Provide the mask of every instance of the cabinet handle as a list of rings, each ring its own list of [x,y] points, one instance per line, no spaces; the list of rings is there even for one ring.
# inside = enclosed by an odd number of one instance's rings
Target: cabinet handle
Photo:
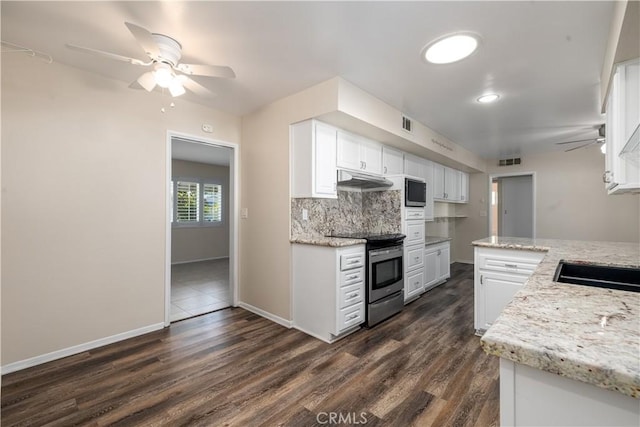
[[[510,268],[518,269],[518,266],[515,264],[505,264],[505,267]]]
[[[420,258],[421,257],[418,256],[414,257],[414,261],[419,262]]]
[[[481,274],[480,279],[480,284],[483,285],[483,277]]]
[[[364,163],[364,168],[366,171],[367,166],[366,161],[362,163]]]
[[[358,276],[359,275],[355,274],[353,275],[352,275],[348,277],[347,276],[347,280],[352,280],[358,278]]]
[[[355,319],[358,317],[358,314],[355,314],[347,317],[347,321]]]
[[[355,293],[353,293],[349,295],[347,299],[351,299],[355,298],[360,294],[357,292]]]
[[[347,264],[351,264],[349,265],[359,263],[359,260],[352,260]]]
[[[611,182],[611,178],[608,174],[612,173],[610,172],[612,171],[605,171],[603,174],[602,179],[604,183],[609,183]]]
[[[437,253],[438,256],[442,255],[441,254],[441,250],[438,250]]]
[[[386,175],[387,171],[387,166],[384,166],[384,172]]]

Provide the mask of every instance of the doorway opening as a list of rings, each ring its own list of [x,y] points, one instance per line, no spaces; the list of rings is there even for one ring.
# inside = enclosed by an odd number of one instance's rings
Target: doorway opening
[[[165,288],[165,325],[177,321],[237,305],[236,267],[237,230],[235,222],[236,204],[237,145],[169,132],[167,144],[167,222]]]
[[[520,174],[496,174],[490,176],[490,191],[489,228],[491,236],[535,238],[535,173],[522,173]]]

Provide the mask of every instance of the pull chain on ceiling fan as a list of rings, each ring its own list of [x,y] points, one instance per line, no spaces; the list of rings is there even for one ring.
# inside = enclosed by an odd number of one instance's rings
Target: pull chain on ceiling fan
[[[150,60],[146,62],[138,59],[96,49],[70,44],[65,44],[70,49],[136,65],[147,67],[153,66],[153,70],[145,72],[135,81],[130,84],[130,88],[138,89],[142,88],[150,92],[156,87],[167,88],[173,97],[179,96],[185,93],[187,89],[199,95],[206,96],[213,95],[211,91],[188,76],[200,76],[230,78],[235,78],[235,73],[229,66],[190,64],[179,63],[182,53],[182,45],[176,40],[163,34],[151,33],[147,29],[125,21],[126,26],[143,49]]]

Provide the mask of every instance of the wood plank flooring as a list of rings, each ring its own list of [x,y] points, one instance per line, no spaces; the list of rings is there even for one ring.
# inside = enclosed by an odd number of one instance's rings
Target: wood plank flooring
[[[336,425],[397,426],[497,426],[499,417],[498,360],[483,353],[473,328],[473,267],[454,263],[451,279],[445,284],[428,292],[398,315],[374,328],[361,330],[336,343],[329,345],[293,329],[287,329],[239,308],[223,310],[173,324],[170,328],[4,376],[2,380],[1,426],[53,425],[58,426],[90,425],[155,426],[313,426]]]

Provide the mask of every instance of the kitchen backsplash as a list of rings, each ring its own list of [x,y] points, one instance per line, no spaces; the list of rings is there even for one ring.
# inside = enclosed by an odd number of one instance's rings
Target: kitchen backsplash
[[[338,191],[338,199],[291,198],[291,238],[297,238],[311,236],[324,236],[336,233],[368,232],[385,233],[399,233],[401,229],[401,190],[387,190],[371,192]],[[309,219],[305,222],[302,218],[302,209],[308,209]]]

